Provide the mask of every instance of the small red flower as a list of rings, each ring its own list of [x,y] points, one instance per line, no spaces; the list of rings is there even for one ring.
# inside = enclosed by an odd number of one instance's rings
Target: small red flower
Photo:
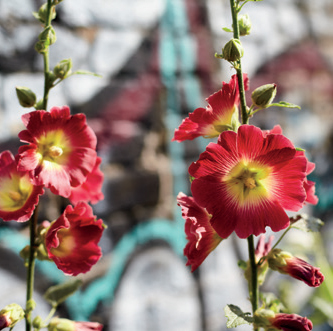
[[[80,201],[91,202],[89,203],[95,204],[100,201],[104,199],[104,196],[101,190],[104,178],[104,174],[99,167],[101,163],[102,159],[99,157],[96,158],[96,163],[92,171],[88,175],[85,182],[80,185],[76,187],[71,187],[71,193],[68,199],[69,199],[72,204],[76,204]]]
[[[63,271],[67,275],[75,276],[80,273],[85,273],[89,271],[94,264],[96,264],[102,255],[101,250],[98,244],[104,230],[102,220],[95,217],[92,212],[92,208],[85,202],[80,202],[73,208],[71,205],[67,206],[64,212],[56,221],[52,222],[50,227],[47,232],[45,240],[45,245],[49,256],[55,263],[59,269]]]
[[[301,209],[306,198],[306,193],[304,187],[304,182],[306,174],[307,160],[304,156],[297,153],[292,143],[285,136],[278,134],[264,134],[257,126],[243,125],[238,128],[238,133],[231,131],[224,131],[219,137],[217,144],[211,142],[197,162],[192,163],[189,169],[190,175],[195,178],[191,185],[192,194],[197,203],[204,208],[212,215],[210,223],[215,230],[222,238],[227,238],[234,230],[240,238],[247,238],[250,234],[258,235],[265,232],[265,227],[270,226],[273,231],[279,231],[287,227],[289,223],[289,218],[284,209],[295,211]]]
[[[279,330],[288,331],[292,331],[296,330],[301,331],[311,331],[313,327],[313,325],[311,321],[305,317],[295,314],[291,314],[279,313],[274,315],[274,317],[270,319],[271,325],[271,327],[275,328]]]
[[[238,114],[239,92],[237,76],[233,75],[229,83],[223,82],[222,89],[207,98],[208,106],[205,108],[198,108],[185,119],[184,119],[179,128],[175,130],[173,141],[181,142],[185,140],[192,140],[200,136],[211,138],[216,137],[223,131],[230,129],[236,129],[239,125]],[[245,88],[248,89],[248,79],[247,75],[244,75]]]
[[[27,129],[20,132],[19,137],[22,141],[29,144],[19,147],[19,154],[18,169],[21,171],[29,171],[35,185],[44,185],[54,193],[66,197],[70,195],[71,191],[71,187],[75,187],[81,184],[85,181],[87,176],[92,170],[96,161],[96,137],[94,133],[87,124],[85,114],[70,115],[69,107],[65,106],[61,108],[53,107],[49,112],[42,110],[33,111],[22,116],[22,119]]]
[[[48,331],[100,331],[103,329],[103,325],[99,323],[95,322],[81,322],[73,321],[68,319],[55,317],[50,322],[48,326]]]
[[[39,195],[44,194],[43,185],[36,186],[32,184],[30,177],[28,173],[17,170],[17,163],[13,155],[9,151],[5,151],[0,154],[0,217],[5,221],[15,220],[19,222],[23,222],[29,220],[39,200]]]
[[[205,209],[199,206],[192,197],[188,197],[183,193],[179,193],[177,197],[177,201],[182,210],[182,215],[185,220],[185,231],[188,242],[184,250],[184,254],[188,260],[186,265],[192,265],[191,270],[192,272],[198,268],[206,258],[217,246],[221,242],[222,238],[220,238],[210,224],[210,216]]]
[[[293,256],[289,253],[278,249],[274,249],[268,254],[267,258],[269,266],[271,269],[279,272],[285,274],[287,274],[294,278],[302,281],[306,284],[311,287],[317,287],[321,285],[324,280],[324,276],[321,272],[319,268],[314,267],[305,261],[299,258]]]

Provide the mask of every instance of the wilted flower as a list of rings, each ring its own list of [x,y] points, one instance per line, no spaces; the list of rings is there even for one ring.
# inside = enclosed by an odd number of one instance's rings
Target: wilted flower
[[[23,222],[29,220],[39,200],[39,195],[44,194],[43,185],[34,186],[32,183],[28,172],[20,171],[17,170],[17,163],[10,151],[5,151],[0,154],[0,217],[5,221],[15,220],[19,222]]]
[[[65,106],[61,108],[53,107],[49,112],[41,110],[33,111],[22,116],[22,119],[27,129],[20,132],[19,137],[22,141],[30,144],[19,147],[19,154],[18,169],[21,171],[29,171],[31,177],[35,185],[44,185],[54,193],[66,197],[70,195],[71,191],[71,187],[75,187],[81,184],[85,181],[87,176],[92,170],[96,162],[96,136],[86,122],[86,118],[84,114],[70,115],[70,109]]]
[[[227,238],[234,230],[240,238],[247,238],[250,234],[258,235],[265,232],[265,227],[270,226],[274,232],[286,228],[289,224],[289,218],[284,209],[295,211],[301,209],[306,198],[304,183],[306,172],[307,160],[303,155],[297,154],[294,145],[283,135],[263,133],[258,127],[247,125],[241,125],[237,132],[229,131],[221,133],[217,143],[210,143],[197,162],[192,163],[189,169],[189,173],[194,179],[191,185],[192,194],[197,203],[213,216],[210,222],[215,231],[223,238]]]
[[[185,229],[186,237],[188,242],[184,250],[184,254],[188,260],[186,265],[191,265],[191,270],[192,272],[198,268],[205,259],[217,246],[222,240],[211,226],[210,223],[210,216],[205,209],[199,206],[192,197],[188,197],[183,193],[179,193],[177,197],[177,201],[182,210],[182,215],[185,220]]]
[[[80,273],[85,273],[89,271],[94,264],[96,264],[102,255],[101,250],[98,244],[104,230],[102,220],[95,217],[92,212],[92,208],[85,202],[79,202],[75,207],[67,206],[64,212],[56,221],[52,222],[47,232],[45,239],[45,245],[49,256],[55,263],[59,269],[63,271],[67,275],[75,276]]]

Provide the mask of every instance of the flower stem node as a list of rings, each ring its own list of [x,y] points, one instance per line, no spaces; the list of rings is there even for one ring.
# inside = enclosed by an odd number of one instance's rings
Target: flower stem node
[[[36,96],[34,92],[28,88],[26,87],[20,86],[16,86],[16,91],[17,97],[21,106],[27,108],[33,107],[35,105],[36,101]]]
[[[4,328],[8,327],[12,328],[18,322],[23,319],[25,315],[24,312],[23,308],[17,304],[13,303],[6,306],[0,312],[0,330],[4,329]]]
[[[252,24],[251,22],[248,14],[243,14],[245,15],[241,15],[238,17],[239,31],[240,36],[245,36],[250,34],[252,26]]]
[[[224,59],[230,62],[233,62],[238,60],[243,56],[244,52],[244,50],[241,43],[239,39],[234,39],[234,38],[227,42],[226,44],[222,50],[222,55]]]
[[[275,98],[277,90],[277,85],[275,84],[267,84],[261,86],[257,88],[253,91],[251,96],[253,104],[261,109],[265,108],[270,105],[274,98]]]
[[[71,72],[72,66],[72,60],[70,59],[65,59],[61,61],[54,67],[53,71],[55,76],[60,79],[62,80],[66,78]]]

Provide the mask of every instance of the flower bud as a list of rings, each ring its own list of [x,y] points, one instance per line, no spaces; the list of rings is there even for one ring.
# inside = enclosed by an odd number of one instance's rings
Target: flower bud
[[[305,261],[293,256],[289,253],[278,249],[274,249],[267,255],[267,259],[269,267],[273,270],[277,271],[284,274],[287,274],[294,278],[302,281],[306,284],[311,287],[318,287],[324,280],[324,275],[321,273],[319,268],[314,267]]]
[[[53,318],[52,318],[48,326],[48,331],[75,331],[75,322],[64,318],[60,318],[57,317]]]
[[[44,3],[40,8],[38,12],[34,12],[33,14],[35,18],[39,20],[41,23],[45,24],[47,20],[47,3]],[[56,17],[56,13],[55,8],[53,5],[51,8],[51,20],[52,20]]]
[[[19,102],[22,107],[29,108],[34,106],[36,102],[36,97],[35,93],[28,88],[27,87],[17,86],[16,88],[16,92]]]
[[[238,18],[239,30],[240,36],[244,36],[249,35],[252,27],[252,23],[251,22],[248,14],[243,14],[245,15],[240,15]]]
[[[227,42],[225,46],[222,50],[222,55],[224,59],[230,62],[233,62],[238,60],[243,56],[244,52],[243,48],[240,41],[237,39],[232,39],[228,42]]]
[[[58,78],[63,79],[67,77],[71,72],[72,64],[72,60],[70,59],[65,59],[61,61],[55,66],[53,71],[55,76]]]
[[[36,316],[33,321],[32,324],[33,328],[37,330],[39,330],[44,327],[44,323],[42,318],[40,316]]]
[[[2,328],[8,327],[12,328],[15,324],[24,318],[24,311],[21,306],[18,306],[20,305],[13,303],[15,304],[10,304],[8,305],[0,311],[0,330],[4,329]]]
[[[266,108],[273,100],[276,94],[277,86],[276,84],[268,84],[260,86],[253,91],[251,96],[253,104],[256,106],[260,108]]]
[[[49,46],[49,42],[46,40],[44,41],[38,41],[35,45],[35,49],[38,53],[42,54],[46,52]]]
[[[52,26],[47,26],[39,35],[38,39],[48,45],[51,45],[55,43],[56,41],[56,35],[55,31]]]

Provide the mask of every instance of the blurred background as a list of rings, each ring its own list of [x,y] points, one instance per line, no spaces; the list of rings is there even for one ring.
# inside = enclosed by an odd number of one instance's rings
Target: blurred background
[[[245,311],[251,311],[242,270],[236,265],[239,259],[247,260],[246,244],[232,236],[218,247],[195,273],[191,274],[182,253],[185,245],[184,222],[174,197],[181,191],[190,195],[187,168],[205,148],[207,140],[199,139],[182,143],[172,142],[173,133],[187,114],[197,108],[206,106],[205,98],[221,88],[223,80],[227,82],[234,73],[229,64],[213,57],[233,35],[223,31],[223,27],[231,28],[230,4],[228,0],[64,0],[57,8],[57,16],[53,24],[58,40],[50,49],[51,68],[62,59],[73,58],[73,70],[84,69],[100,74],[102,78],[81,75],[70,77],[51,91],[49,106],[69,105],[73,113],[84,112],[98,139],[98,153],[102,158],[102,169],[105,175],[103,190],[106,199],[93,206],[94,213],[108,225],[102,240],[103,258],[89,273],[80,277],[84,280],[84,287],[60,307],[59,315],[78,320],[91,320],[102,322],[109,331],[214,331],[226,329],[223,307],[230,303],[240,306]],[[279,294],[289,311],[312,317],[318,330],[331,330],[333,316],[333,282],[331,273],[333,233],[332,223],[333,197],[333,130],[333,2],[329,0],[265,0],[246,4],[241,14],[248,13],[252,22],[252,35],[241,38],[244,48],[243,69],[250,77],[250,92],[262,84],[276,83],[278,87],[276,99],[298,104],[302,110],[275,108],[259,112],[251,123],[267,130],[280,123],[284,133],[297,146],[305,149],[308,158],[317,164],[311,179],[315,181],[319,204],[314,207],[305,206],[304,211],[325,221],[321,237],[295,230],[290,232],[283,243],[289,250],[321,267],[326,277],[325,285],[316,290],[282,276],[271,274],[263,290]],[[15,155],[20,145],[17,135],[23,128],[20,117],[26,111],[17,102],[15,86],[29,86],[41,99],[43,88],[43,59],[33,48],[42,27],[32,15],[44,2],[37,0],[0,0],[0,150],[10,149]],[[28,240],[26,225],[14,222],[0,222],[0,308],[12,302],[24,303],[25,298],[25,271],[18,253]],[[50,263],[45,262],[37,265],[37,292],[38,312],[45,317],[49,308],[40,297],[46,288],[67,278]],[[52,220],[57,218],[63,205],[50,195],[44,196],[41,218]]]

